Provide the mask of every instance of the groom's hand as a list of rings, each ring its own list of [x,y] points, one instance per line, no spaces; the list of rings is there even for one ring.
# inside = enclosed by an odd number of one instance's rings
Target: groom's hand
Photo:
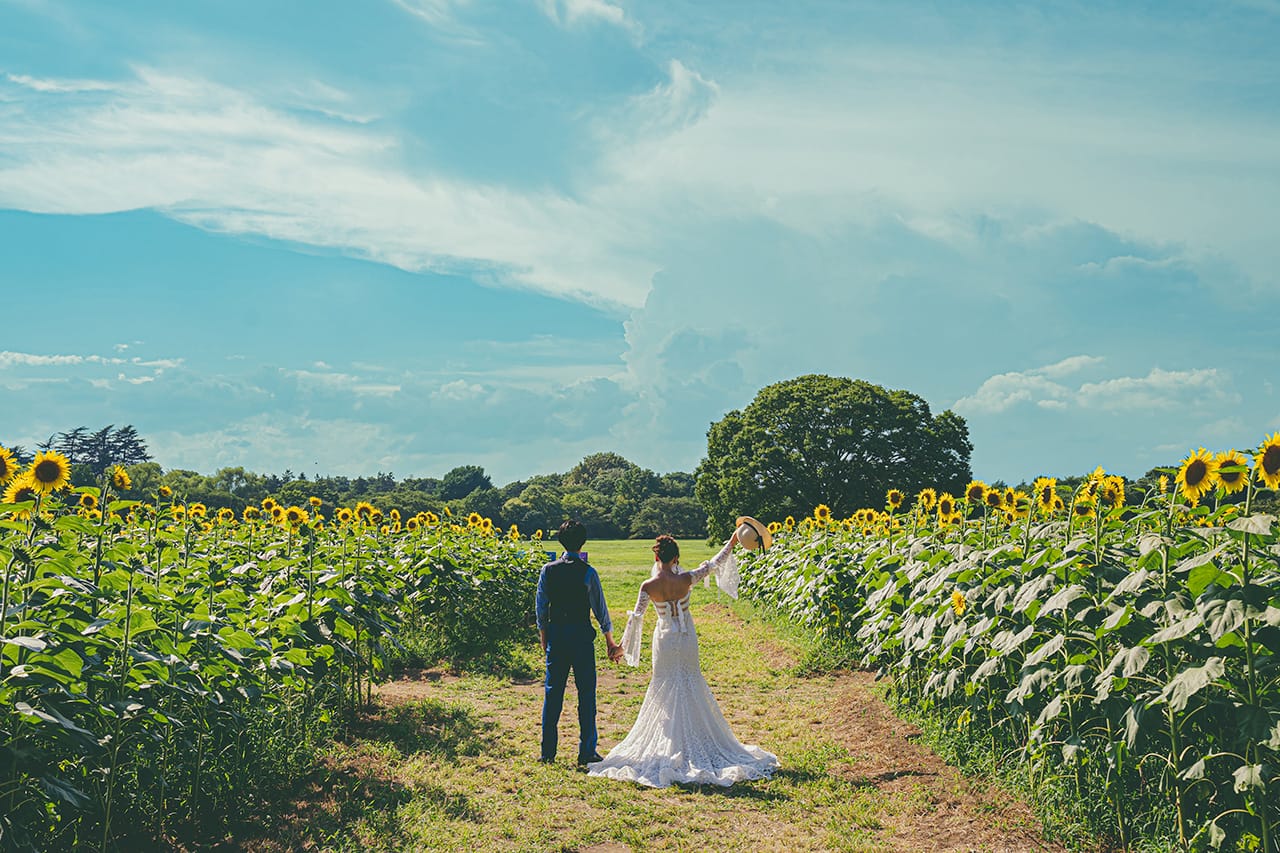
[[[540,643],[542,651],[545,653],[547,649],[547,636],[545,630],[540,630]]]
[[[608,656],[610,661],[615,663],[623,657],[623,648],[619,645],[610,644],[608,648]]]

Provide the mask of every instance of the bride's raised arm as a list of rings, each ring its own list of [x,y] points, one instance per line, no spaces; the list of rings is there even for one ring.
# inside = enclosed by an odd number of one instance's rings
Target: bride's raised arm
[[[694,583],[703,578],[709,586],[709,578],[711,574],[715,575],[718,587],[723,590],[735,600],[738,596],[739,571],[736,560],[733,555],[733,547],[737,541],[736,531],[725,544],[720,551],[709,560],[702,563],[699,568],[688,573]]]
[[[634,667],[639,665],[642,640],[644,615],[650,601],[648,594],[642,588],[639,592],[635,609],[628,613],[627,624],[622,638],[621,645],[626,663]]]

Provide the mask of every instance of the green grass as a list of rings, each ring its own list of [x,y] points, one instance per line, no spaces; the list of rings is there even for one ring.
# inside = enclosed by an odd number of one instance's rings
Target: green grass
[[[653,541],[648,539],[638,540],[591,540],[585,546],[589,562],[598,569],[641,568],[647,572],[654,562],[652,550]],[[703,561],[713,556],[719,549],[720,545],[708,545],[704,539],[680,540],[681,564],[686,570],[694,569]]]

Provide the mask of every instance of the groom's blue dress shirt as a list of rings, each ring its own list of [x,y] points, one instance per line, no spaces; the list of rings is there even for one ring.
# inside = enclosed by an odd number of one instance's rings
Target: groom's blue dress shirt
[[[601,582],[595,569],[588,564],[585,576],[589,604],[599,624],[601,632],[611,633],[612,627],[609,612],[605,604]],[[550,604],[545,585],[546,567],[544,567],[540,576],[537,588],[535,603],[536,619],[539,630],[545,630],[549,616]],[[561,557],[568,556],[566,551]]]

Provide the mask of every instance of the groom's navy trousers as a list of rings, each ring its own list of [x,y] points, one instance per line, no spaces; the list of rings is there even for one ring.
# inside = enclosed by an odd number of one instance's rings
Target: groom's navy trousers
[[[546,671],[544,685],[544,703],[542,715],[542,736],[541,753],[544,758],[554,758],[557,752],[558,740],[558,721],[561,715],[568,676],[572,669],[578,694],[578,715],[581,737],[578,753],[579,757],[591,757],[597,749],[596,704],[595,629],[589,625],[552,625],[547,626]]]

